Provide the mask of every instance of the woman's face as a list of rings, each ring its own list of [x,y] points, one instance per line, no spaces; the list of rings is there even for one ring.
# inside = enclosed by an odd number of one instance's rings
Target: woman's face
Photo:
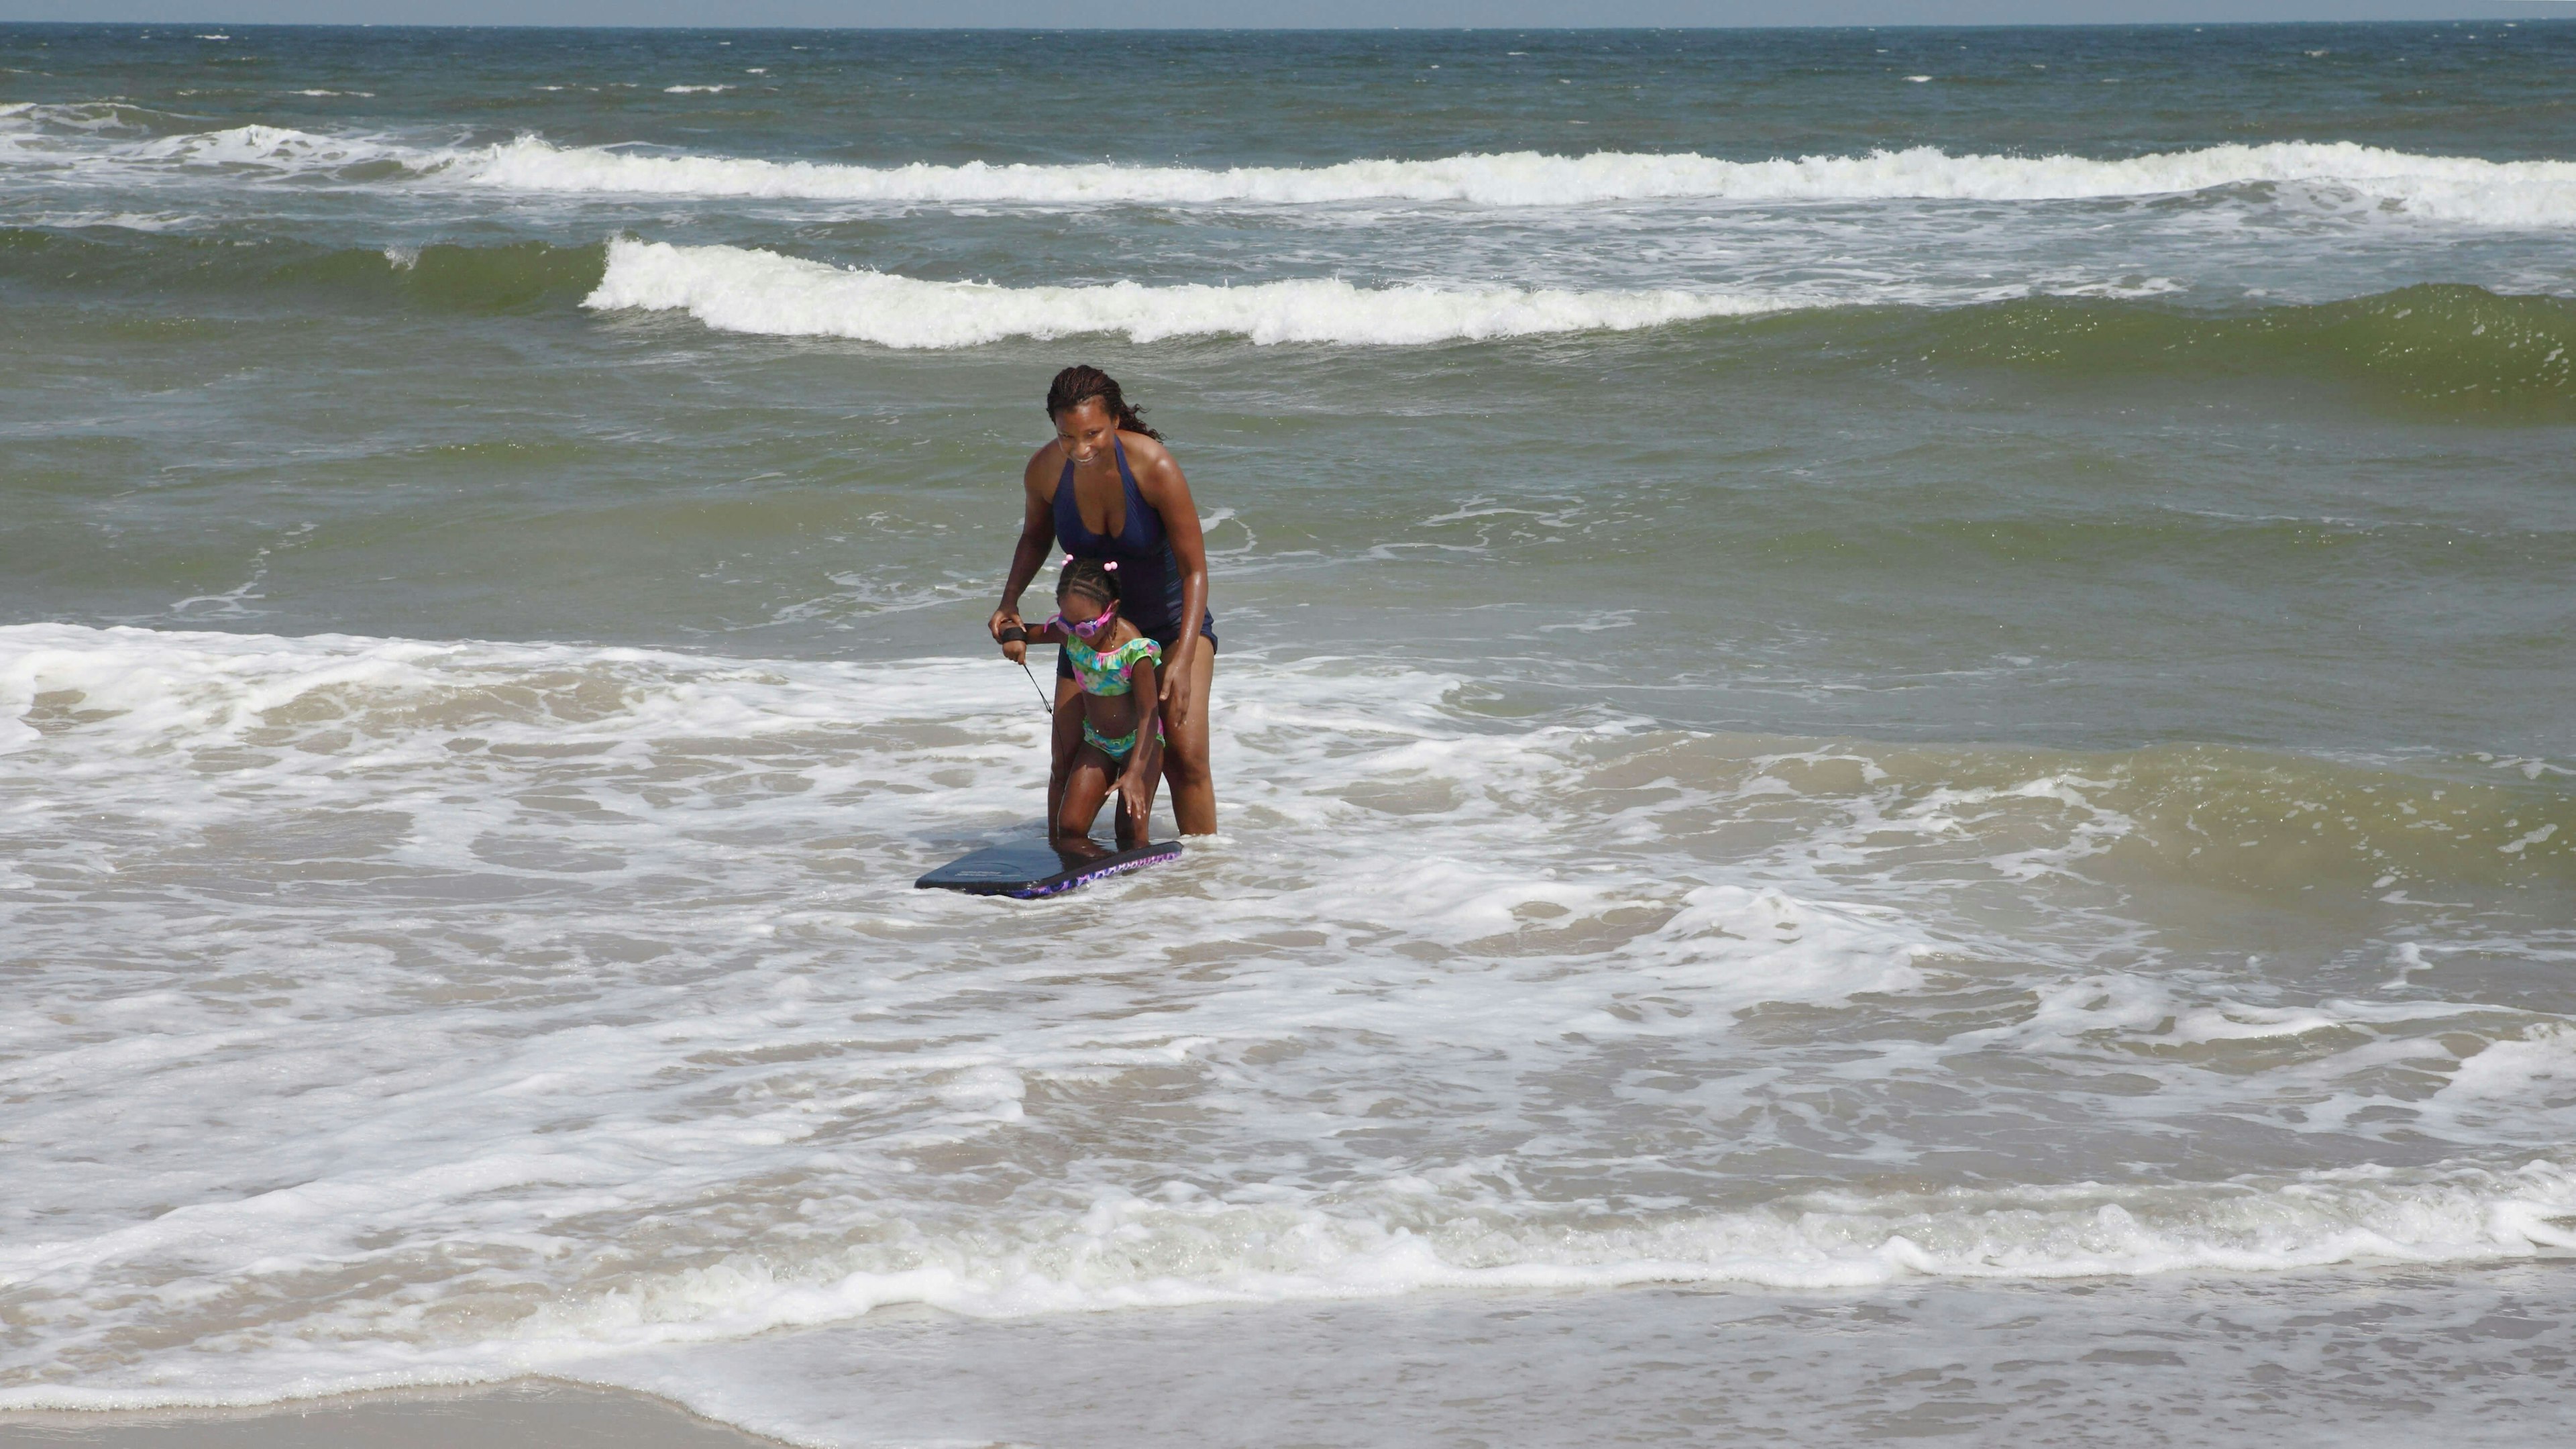
[[[1067,457],[1078,465],[1087,465],[1110,451],[1115,441],[1116,429],[1114,419],[1101,399],[1085,399],[1055,416],[1058,437]]]

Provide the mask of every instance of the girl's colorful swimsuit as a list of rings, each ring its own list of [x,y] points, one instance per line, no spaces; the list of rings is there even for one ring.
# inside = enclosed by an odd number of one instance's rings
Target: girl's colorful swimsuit
[[[1134,687],[1133,672],[1140,659],[1160,662],[1163,653],[1157,640],[1141,636],[1103,655],[1075,636],[1067,635],[1060,654],[1085,693],[1105,697],[1128,695]],[[1105,753],[1114,764],[1121,764],[1136,747],[1140,732],[1135,730],[1115,739],[1098,734],[1087,718],[1083,722],[1083,740]]]

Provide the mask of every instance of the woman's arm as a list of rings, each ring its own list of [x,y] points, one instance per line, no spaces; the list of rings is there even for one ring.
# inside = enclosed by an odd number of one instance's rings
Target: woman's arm
[[[1054,541],[1052,474],[1043,466],[1055,447],[1051,444],[1033,455],[1023,475],[1024,517],[1000,601],[988,621],[988,629],[998,643],[1006,627],[1020,622],[1018,608],[1022,594],[1044,565]]]
[[[1205,545],[1199,516],[1186,478],[1176,461],[1158,442],[1131,434],[1123,436],[1135,467],[1140,495],[1160,516],[1182,578],[1183,603],[1178,637],[1161,670],[1163,713],[1170,715],[1178,701],[1170,697],[1187,675],[1196,650],[1204,645],[1199,626],[1207,611],[1209,583]]]
[[[1153,657],[1139,658],[1128,672],[1132,687],[1130,696],[1136,703],[1133,723],[1138,743],[1128,756],[1118,783],[1120,809],[1132,823],[1133,839],[1140,843],[1150,838],[1150,802],[1161,771],[1159,740],[1158,673]]]

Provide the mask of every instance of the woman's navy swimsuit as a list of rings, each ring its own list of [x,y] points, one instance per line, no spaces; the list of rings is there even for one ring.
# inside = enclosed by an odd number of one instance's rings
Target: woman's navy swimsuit
[[[1122,529],[1114,536],[1095,533],[1084,524],[1075,495],[1073,462],[1068,458],[1054,496],[1055,531],[1061,550],[1072,557],[1114,563],[1120,591],[1120,612],[1144,635],[1155,639],[1169,659],[1180,636],[1184,597],[1181,570],[1159,513],[1143,500],[1121,444],[1112,440],[1125,500]],[[1217,644],[1212,612],[1204,612],[1198,629],[1213,651]],[[1069,662],[1059,650],[1058,678],[1072,678]]]

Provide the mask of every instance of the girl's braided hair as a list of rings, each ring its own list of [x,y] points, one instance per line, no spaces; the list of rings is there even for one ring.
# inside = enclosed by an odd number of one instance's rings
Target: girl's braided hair
[[[1052,420],[1082,403],[1096,398],[1104,404],[1117,428],[1160,440],[1162,435],[1141,418],[1141,409],[1127,402],[1118,382],[1102,370],[1088,365],[1076,365],[1065,368],[1055,375],[1047,394],[1045,406],[1048,415]]]
[[[1101,561],[1092,559],[1070,559],[1063,565],[1056,587],[1058,603],[1070,595],[1081,595],[1104,607],[1119,602],[1121,595],[1115,572]]]

